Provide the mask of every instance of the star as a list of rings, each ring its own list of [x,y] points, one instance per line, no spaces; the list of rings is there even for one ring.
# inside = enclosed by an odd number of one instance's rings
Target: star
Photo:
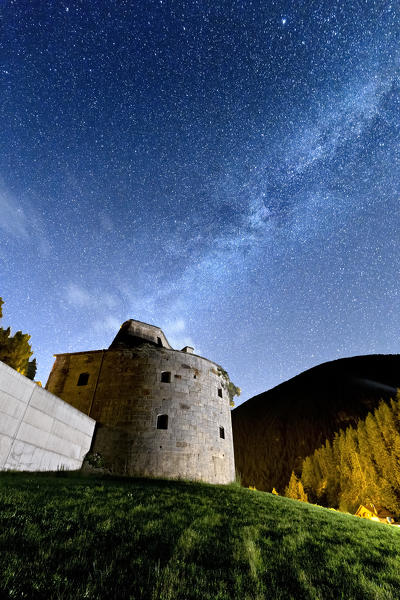
[[[242,401],[312,366],[340,355],[397,352],[400,289],[396,269],[400,260],[398,194],[398,81],[397,44],[399,24],[384,2],[346,3],[346,11],[333,8],[342,3],[212,2],[203,12],[198,1],[111,2],[60,4],[58,10],[29,11],[24,2],[1,2],[3,27],[0,45],[4,101],[0,103],[0,256],[1,290],[7,309],[2,321],[29,333],[39,364],[38,378],[46,381],[56,352],[106,348],[115,323],[132,318],[159,325],[184,318],[188,328],[179,339],[191,335],[206,356],[221,362],[243,391]]]

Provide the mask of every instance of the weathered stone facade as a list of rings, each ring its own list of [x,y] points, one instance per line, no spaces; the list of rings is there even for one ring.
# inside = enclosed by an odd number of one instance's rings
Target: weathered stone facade
[[[57,355],[46,388],[98,422],[91,451],[100,453],[111,472],[138,476],[179,477],[217,483],[228,483],[234,480],[234,461],[230,406],[227,381],[219,365],[192,353],[193,349],[187,347],[180,351],[173,350],[160,329],[134,320],[125,322],[108,350],[91,351]]]

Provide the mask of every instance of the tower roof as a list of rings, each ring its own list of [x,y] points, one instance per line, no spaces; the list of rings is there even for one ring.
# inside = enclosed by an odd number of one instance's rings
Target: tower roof
[[[159,327],[132,319],[127,320],[129,321],[124,322],[109,348],[114,349],[134,348],[144,343],[151,343],[157,346],[172,349],[164,333]]]

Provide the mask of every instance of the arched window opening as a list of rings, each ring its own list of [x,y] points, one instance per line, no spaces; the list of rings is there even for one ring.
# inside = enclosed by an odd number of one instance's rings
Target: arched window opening
[[[218,388],[218,396],[222,398],[223,397],[222,388]]]
[[[219,432],[220,438],[225,439],[225,436],[224,427],[219,427]]]
[[[164,414],[157,416],[157,429],[164,429],[164,430],[168,429],[168,415]]]
[[[83,386],[87,385],[89,377],[89,373],[85,373],[87,372],[80,374],[77,382],[77,386]]]
[[[162,346],[162,341],[160,337],[157,337],[157,342],[158,346]]]
[[[168,383],[172,382],[171,381],[171,372],[165,371],[161,373],[161,382]]]

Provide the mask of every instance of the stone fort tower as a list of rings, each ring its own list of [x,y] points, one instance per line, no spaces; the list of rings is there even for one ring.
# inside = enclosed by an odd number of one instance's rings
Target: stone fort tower
[[[234,480],[235,473],[228,379],[224,370],[218,365],[193,353],[193,348],[186,347],[179,351],[171,347],[160,328],[134,320],[128,320],[123,325],[108,349],[55,355],[56,359],[45,388],[97,421],[91,451],[101,454],[107,467],[114,473],[139,476],[178,477],[200,480],[212,483],[227,483]]]

